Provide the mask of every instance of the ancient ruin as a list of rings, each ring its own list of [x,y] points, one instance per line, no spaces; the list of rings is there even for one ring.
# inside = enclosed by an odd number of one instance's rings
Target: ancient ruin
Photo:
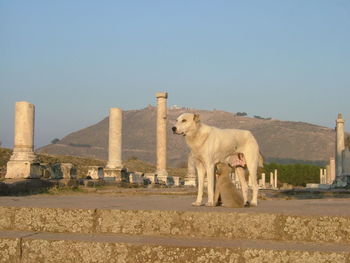
[[[336,122],[336,156],[335,160],[336,164],[336,176],[334,184],[335,184],[335,187],[344,187],[350,184],[350,169],[349,165],[350,159],[349,149],[345,149],[345,143],[344,122],[345,122],[342,116],[343,115],[339,113]]]
[[[167,155],[167,99],[168,95],[165,91],[156,93],[157,105],[157,125],[156,129],[157,133],[157,148],[156,146],[157,157],[156,172],[158,180],[163,182],[167,184],[169,179],[168,174],[166,167]]]
[[[104,178],[107,180],[117,181],[121,181],[122,159],[121,160],[122,150],[122,110],[118,108],[110,108],[109,115],[109,133],[108,156],[108,161],[105,169],[104,170]]]
[[[187,174],[184,182],[185,186],[196,186],[197,184],[197,177],[196,172],[195,161],[192,155],[190,153],[188,157]]]
[[[14,142],[13,153],[10,160],[7,164],[7,169],[6,178],[39,178],[41,175],[40,164],[38,164],[34,150],[34,131],[35,109],[34,105],[30,103],[25,101],[16,102],[15,109]]]

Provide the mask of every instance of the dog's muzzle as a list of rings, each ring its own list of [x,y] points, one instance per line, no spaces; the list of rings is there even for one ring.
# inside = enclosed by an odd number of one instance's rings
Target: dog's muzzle
[[[181,135],[185,136],[185,134],[183,133],[179,133],[178,134],[177,129],[174,125],[174,127],[172,127],[173,134]]]

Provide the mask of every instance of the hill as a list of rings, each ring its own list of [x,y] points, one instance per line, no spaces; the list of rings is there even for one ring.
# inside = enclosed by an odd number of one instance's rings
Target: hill
[[[335,142],[335,131],[328,128],[302,122],[283,121],[271,119],[264,119],[257,116],[253,118],[244,116],[238,116],[232,113],[216,110],[212,111],[177,108],[168,110],[168,165],[174,167],[185,167],[189,151],[182,136],[173,135],[171,129],[177,117],[184,112],[195,112],[200,114],[202,122],[221,128],[234,128],[250,130],[256,137],[266,161],[275,161],[285,163],[301,162],[323,164],[328,161],[330,157],[334,156]],[[149,106],[140,110],[123,111],[123,160],[136,158],[154,164],[156,156],[156,107]],[[108,145],[108,116],[106,118],[94,125],[69,134],[55,144],[48,145],[37,150],[38,152],[51,154],[80,156],[106,160]]]

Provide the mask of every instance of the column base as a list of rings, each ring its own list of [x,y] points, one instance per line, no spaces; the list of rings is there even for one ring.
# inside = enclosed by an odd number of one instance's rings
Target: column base
[[[184,185],[187,186],[191,186],[196,187],[197,185],[197,181],[196,177],[185,177],[184,181]]]
[[[103,178],[107,181],[112,181],[121,182],[122,180],[121,171],[123,170],[116,168],[104,168],[103,172],[104,174]]]
[[[26,178],[27,179],[39,178],[42,176],[41,165],[38,163],[32,163],[28,161],[23,161],[9,160],[7,164],[7,172],[5,178],[12,179]]]
[[[345,187],[350,184],[350,174],[342,174],[341,176],[337,176],[333,183],[333,186],[337,188],[341,188]]]

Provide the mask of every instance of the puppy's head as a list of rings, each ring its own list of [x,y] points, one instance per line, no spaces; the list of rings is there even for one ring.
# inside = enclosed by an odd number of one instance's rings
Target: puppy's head
[[[183,136],[189,135],[194,132],[197,128],[200,122],[198,114],[187,113],[183,113],[185,114],[182,114],[177,118],[175,126],[172,127],[172,130],[174,134],[184,135]]]
[[[219,176],[225,176],[229,175],[229,174],[232,170],[232,169],[228,164],[224,163],[221,163],[221,162],[216,165],[216,174]]]

